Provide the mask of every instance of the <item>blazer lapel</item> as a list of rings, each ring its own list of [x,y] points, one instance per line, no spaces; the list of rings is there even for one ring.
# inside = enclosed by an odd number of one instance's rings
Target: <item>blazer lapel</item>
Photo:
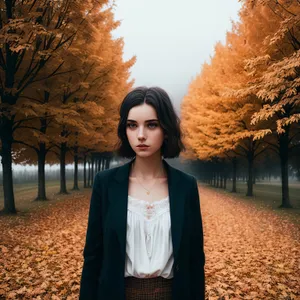
[[[128,199],[129,173],[132,164],[135,158],[129,162],[118,168],[112,181],[108,188],[109,207],[111,218],[111,222],[110,226],[115,230],[119,241],[122,258],[125,262],[126,246],[127,213]],[[179,172],[171,166],[163,159],[163,163],[166,168],[168,179],[168,186],[170,205],[171,228],[173,252],[175,263],[177,259],[182,232],[184,213],[184,208],[185,196],[184,189],[181,188],[179,180]]]

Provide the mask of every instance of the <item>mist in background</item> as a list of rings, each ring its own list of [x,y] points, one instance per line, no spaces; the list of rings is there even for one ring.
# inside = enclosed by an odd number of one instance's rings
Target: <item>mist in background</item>
[[[156,0],[149,1],[141,0],[115,0],[116,5],[114,11],[115,19],[122,21],[121,26],[114,31],[114,37],[124,37],[124,60],[136,55],[138,60],[132,69],[132,76],[135,80],[135,86],[145,85],[150,86],[160,86],[168,92],[175,106],[177,112],[180,116],[180,103],[188,88],[190,82],[200,72],[202,64],[210,61],[210,57],[214,52],[214,46],[218,41],[225,42],[226,32],[231,30],[233,21],[239,21],[238,12],[242,5],[236,0],[212,0],[208,1],[190,0],[185,1],[171,0],[160,1]]]

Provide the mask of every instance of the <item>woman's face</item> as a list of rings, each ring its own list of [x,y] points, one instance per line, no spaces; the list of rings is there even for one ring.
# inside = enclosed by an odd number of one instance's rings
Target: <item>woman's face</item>
[[[138,156],[147,157],[151,156],[156,153],[160,153],[158,154],[161,155],[161,148],[164,138],[164,134],[163,130],[160,125],[157,116],[156,110],[149,104],[144,103],[130,109],[127,119],[126,130],[127,137],[130,145],[136,154]],[[141,144],[144,144],[148,146],[143,148],[137,146]]]

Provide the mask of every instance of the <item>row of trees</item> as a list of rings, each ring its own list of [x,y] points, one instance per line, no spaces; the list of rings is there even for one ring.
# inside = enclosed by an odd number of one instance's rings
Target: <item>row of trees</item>
[[[129,81],[130,69],[135,62],[135,57],[124,62],[122,58],[123,46],[123,39],[113,39],[111,33],[120,23],[113,18],[112,6],[108,0],[97,0],[81,1],[77,0],[15,1],[8,0],[0,2],[0,151],[2,157],[4,200],[4,212],[15,213],[12,173],[12,160],[16,163],[38,163],[38,200],[46,200],[45,181],[45,163],[53,164],[60,160],[61,184],[61,193],[66,193],[65,174],[65,164],[73,161],[77,165],[80,157],[85,161],[94,152],[110,152],[116,142],[117,107],[121,100],[132,86],[133,82]]]
[[[253,164],[263,155],[276,155],[280,158],[282,185],[282,207],[291,207],[289,198],[288,179],[288,168],[289,158],[300,153],[300,101],[299,97],[300,77],[300,8],[298,0],[244,0],[240,13],[240,22],[233,24],[232,31],[227,33],[225,45],[218,43],[215,47],[215,52],[210,63],[204,64],[200,74],[191,83],[187,94],[182,103],[182,123],[186,133],[185,142],[191,150],[185,157],[211,161],[216,160],[231,160],[236,175],[237,157],[244,157],[248,162],[248,196],[253,196]]]
[[[198,179],[215,187],[226,188],[228,179],[232,183],[231,190],[233,193],[237,192],[237,182],[239,181],[248,184],[248,162],[241,156],[237,156],[233,159],[229,160],[224,157],[219,157],[215,156],[208,160],[203,160],[189,161],[188,165],[188,169],[192,171]],[[253,168],[252,183],[254,185],[259,182],[264,181],[264,183],[269,183],[274,184],[274,181],[281,180],[281,174],[279,156],[260,155],[255,161]],[[293,162],[289,164],[289,178],[295,182],[300,182],[300,157],[293,156]]]
[[[80,159],[77,165],[77,172],[75,169],[75,163],[66,165],[66,181],[74,181],[73,190],[80,190],[78,183],[82,182],[84,187],[91,187],[92,160],[91,157],[87,159],[85,165],[83,160]],[[33,165],[26,165],[26,167],[20,168],[13,168],[13,177],[14,189],[16,189],[16,185],[23,185],[25,184],[37,186],[38,178],[38,169],[37,164]],[[60,175],[60,169],[58,164],[52,165],[47,165],[46,163],[45,168],[46,187],[48,182],[59,182],[61,178]],[[98,162],[94,160],[94,166],[95,172],[104,170],[114,166],[117,164],[112,158],[105,158],[102,156],[106,153],[97,153],[97,157],[101,157]],[[3,178],[2,173],[2,168],[0,168],[0,195],[1,201],[3,198],[2,182]],[[84,183],[84,174],[86,174],[86,183]],[[77,174],[77,180],[75,180],[75,174]],[[2,204],[0,202],[0,207]]]

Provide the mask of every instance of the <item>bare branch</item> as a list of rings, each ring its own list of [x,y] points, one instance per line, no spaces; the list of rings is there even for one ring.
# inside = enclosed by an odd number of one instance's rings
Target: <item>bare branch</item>
[[[6,66],[4,57],[2,51],[1,47],[0,49],[0,66],[4,69],[2,70],[6,70],[7,66]]]
[[[249,151],[249,150],[245,148],[239,144],[238,143],[238,147],[239,147],[244,151],[246,156],[247,156],[247,155]]]
[[[20,94],[19,98],[23,98],[27,99],[32,100],[39,103],[44,104],[44,101],[42,100],[27,96],[21,95]]]
[[[12,143],[16,143],[26,145],[26,146],[31,148],[35,150],[35,151],[39,151],[39,149],[34,146],[29,144],[22,141],[16,140],[14,139]]]
[[[65,74],[73,72],[77,70],[78,69],[74,69],[72,70],[66,71],[58,73],[55,74],[54,72],[46,77],[35,80],[32,80],[32,82],[36,82],[48,79],[48,78],[56,76]]]
[[[288,141],[289,145],[291,143],[295,136],[296,136],[300,134],[300,131],[297,132],[293,135],[292,135]]]
[[[283,5],[278,2],[280,1],[276,1],[276,4],[280,6],[283,10],[290,14],[294,16],[298,16],[297,15],[293,13],[286,9]]]
[[[32,53],[31,60],[25,73],[23,77],[20,81],[17,88],[20,89],[22,85],[33,72],[34,70],[38,65],[37,63],[34,67],[32,67],[36,53],[37,53],[41,44],[41,40],[39,39],[36,40],[36,45],[33,52]]]
[[[34,0],[32,3],[31,8],[30,6],[29,12],[31,12],[31,11],[35,5],[36,1],[37,0]]]
[[[20,124],[24,122],[33,120],[42,118],[39,116],[36,117],[34,117],[22,119],[17,121],[12,124],[14,124],[12,129],[13,133],[16,129],[20,128]],[[46,115],[48,116],[43,118],[48,118],[46,119],[53,117],[55,117],[55,115]]]
[[[275,150],[279,152],[279,146],[274,144],[267,141],[264,142],[267,143],[272,149],[272,146]]]
[[[38,128],[30,126],[25,126],[21,125],[23,126],[19,126],[15,129],[25,128],[28,129],[32,129],[36,131],[40,132],[40,128]]]
[[[255,158],[261,154],[261,153],[265,152],[268,148],[267,146],[266,148],[264,148],[260,151],[255,154],[254,157]]]

